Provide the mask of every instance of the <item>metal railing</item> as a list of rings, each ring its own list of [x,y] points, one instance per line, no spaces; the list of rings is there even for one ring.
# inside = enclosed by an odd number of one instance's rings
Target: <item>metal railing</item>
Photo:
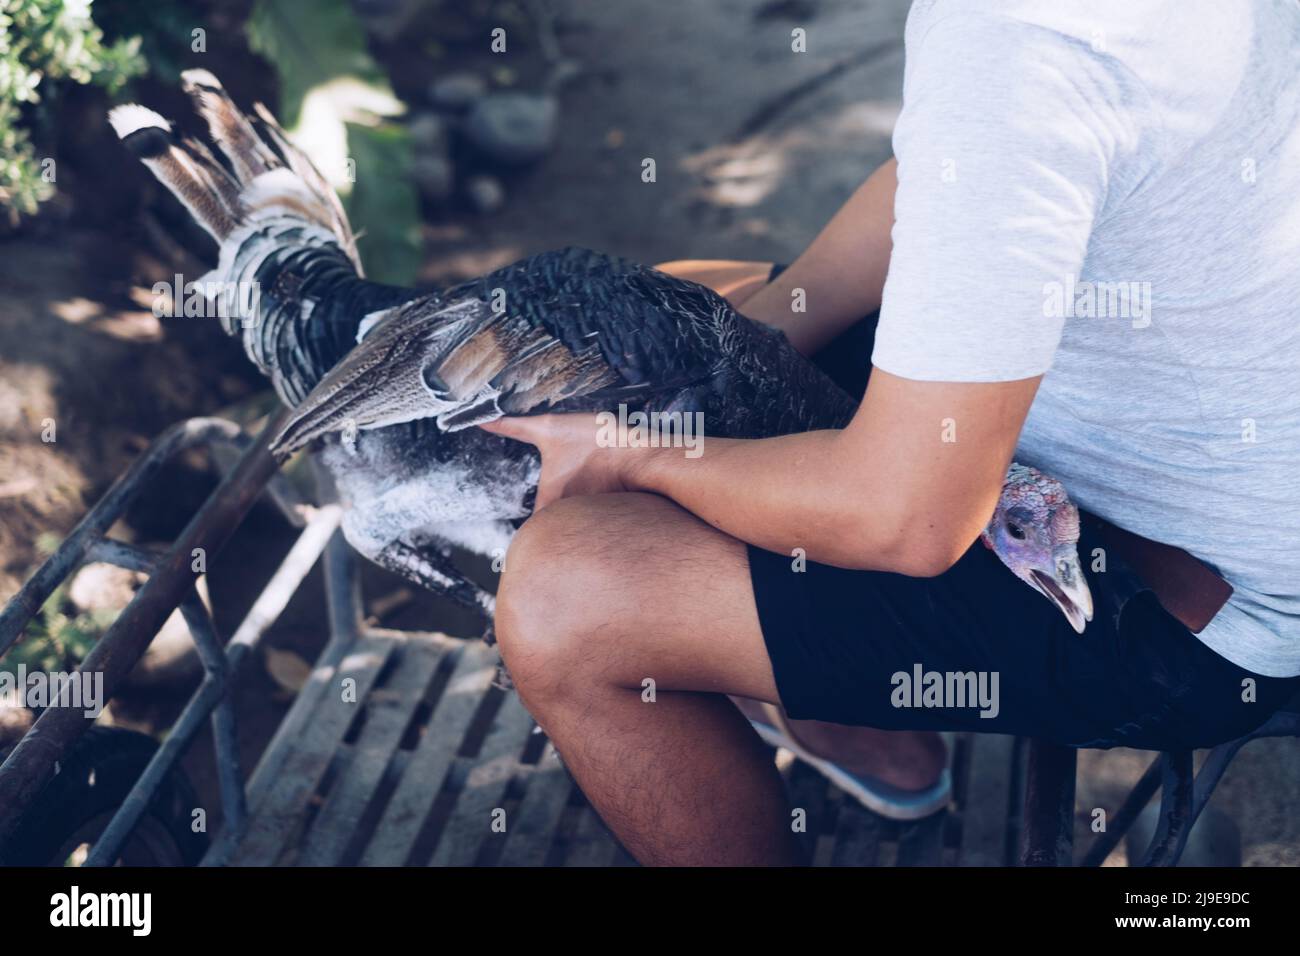
[[[1249,741],[1271,737],[1300,737],[1300,699],[1291,701],[1251,733],[1212,748],[1195,774],[1191,750],[1165,752],[1157,755],[1082,860],[1082,866],[1100,866],[1131,828],[1158,788],[1162,792],[1159,814],[1153,835],[1136,866],[1177,866],[1192,829],[1234,757]],[[1022,866],[1070,865],[1072,861],[1075,793],[1076,750],[1043,740],[1030,740],[1021,857]]]
[[[316,507],[304,502],[280,473],[267,445],[286,418],[281,412],[253,439],[231,421],[201,417],[180,423],[163,432],[109,490],[0,613],[0,657],[11,648],[57,587],[86,563],[103,562],[145,573],[148,578],[82,662],[77,674],[102,674],[104,699],[111,699],[170,615],[179,608],[191,635],[203,668],[203,679],[141,776],[89,852],[84,865],[112,865],[158,790],[210,716],[224,823],[218,844],[234,844],[246,825],[248,803],[236,743],[236,722],[230,687],[239,666],[282,612],[327,546],[326,579],[333,644],[355,632],[360,614],[351,555],[337,530],[342,515],[337,504]],[[228,642],[222,643],[209,611],[194,586],[204,564],[194,561],[198,553],[210,558],[226,542],[263,491],[301,533]],[[183,452],[202,447],[239,453],[236,462],[168,549],[153,552],[108,537],[108,530],[158,477],[163,468]],[[78,708],[67,706],[71,684],[39,717],[0,767],[0,861],[4,846],[73,743],[94,723]]]

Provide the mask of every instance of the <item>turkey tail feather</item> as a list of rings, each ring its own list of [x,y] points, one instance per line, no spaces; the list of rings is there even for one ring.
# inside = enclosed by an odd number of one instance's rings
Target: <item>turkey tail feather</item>
[[[258,218],[255,214],[262,209],[287,210],[317,223],[331,231],[353,264],[359,277],[363,274],[351,227],[336,193],[305,153],[292,144],[287,135],[268,110],[260,104],[253,105],[261,131],[235,104],[217,78],[207,70],[193,69],[182,73],[183,86],[207,124],[211,137],[232,165],[245,192],[246,218]],[[287,166],[287,173],[273,174]],[[266,174],[272,174],[271,180],[260,179]]]
[[[223,166],[206,147],[196,141],[177,137],[168,121],[154,111],[135,104],[115,107],[108,116],[119,138],[170,190],[217,241],[222,243],[242,226],[254,231],[257,223],[281,216],[304,219],[327,230],[351,262],[358,276],[363,275],[353,233],[337,194],[303,152],[293,145],[268,111],[258,103],[256,124],[239,109],[216,77],[207,70],[195,69],[183,72],[182,83],[208,127],[209,134],[230,167]]]
[[[199,224],[220,243],[234,230],[238,222],[240,185],[206,148],[195,141],[178,137],[164,118],[154,111],[138,105],[132,104],[114,108],[109,114],[109,120],[119,138],[183,204]]]
[[[231,164],[240,183],[246,185],[258,176],[280,166],[280,162],[259,136],[249,121],[233,102],[214,75],[203,69],[185,70],[181,75],[183,89],[189,94],[207,125],[214,141]]]
[[[307,184],[328,210],[334,231],[340,244],[351,260],[359,276],[364,275],[354,236],[348,219],[336,192],[332,189],[308,156],[290,141],[287,135],[271,113],[260,103],[254,103],[254,110],[267,139],[277,150],[291,171]]]
[[[248,356],[270,379],[281,399],[293,406],[353,347],[361,317],[415,298],[416,292],[364,281],[355,238],[336,193],[303,152],[293,145],[268,111],[257,105],[254,117],[243,114],[213,74],[205,70],[189,70],[182,74],[183,85],[206,124],[218,156],[196,141],[177,138],[167,120],[142,105],[117,106],[108,116],[120,139],[185,206],[219,244],[218,265],[200,280],[226,332],[240,339]]]

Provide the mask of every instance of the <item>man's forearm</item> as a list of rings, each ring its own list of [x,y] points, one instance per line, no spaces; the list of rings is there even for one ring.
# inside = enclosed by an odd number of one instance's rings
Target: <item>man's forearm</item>
[[[803,254],[782,275],[745,301],[741,309],[747,317],[783,330],[795,348],[810,356],[854,323],[879,308],[892,245],[891,235],[897,163],[892,159],[877,169],[843,206]],[[794,290],[803,289],[807,312],[793,312]]]
[[[660,493],[731,536],[766,549],[788,554],[798,547],[811,559],[841,567],[892,571],[917,576],[939,574],[954,563],[978,537],[994,511],[1023,421],[1038,387],[1039,378],[993,383],[914,382],[876,368],[862,405],[848,427],[756,440],[706,439],[701,456],[688,459],[679,448],[617,448],[613,463],[623,488]],[[961,422],[962,440],[948,432]]]
[[[884,570],[923,576],[940,570],[928,556],[909,547],[924,536],[922,529],[909,528],[911,511],[900,496],[900,485],[880,468],[867,468],[847,444],[842,430],[822,430],[761,440],[707,439],[703,456],[687,459],[679,448],[631,448],[618,450],[628,458],[624,478],[629,489],[662,494],[733,537],[772,551],[794,555],[799,548],[809,559],[842,567]]]

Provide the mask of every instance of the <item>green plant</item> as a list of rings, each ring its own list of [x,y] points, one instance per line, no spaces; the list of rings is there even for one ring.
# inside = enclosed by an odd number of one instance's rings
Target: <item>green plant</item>
[[[25,664],[29,671],[69,670],[76,667],[111,624],[117,615],[116,611],[71,612],[67,595],[69,582],[65,581],[52,593],[26,627],[23,638],[6,655],[0,670],[15,673],[18,665]],[[36,539],[36,550],[46,558],[58,548],[58,537],[47,533]]]
[[[279,78],[278,116],[341,195],[358,239],[358,248],[369,278],[395,284],[409,284],[414,280],[420,263],[419,198],[409,176],[412,147],[406,128],[390,120],[405,110],[367,48],[364,30],[347,0],[256,0],[247,25],[249,46],[275,67]]]
[[[32,134],[49,123],[51,106],[60,83],[101,86],[112,92],[145,70],[138,39],[124,39],[107,45],[91,16],[91,0],[0,0],[0,208],[15,225],[20,215],[30,215],[55,191],[52,163],[38,157]]]
[[[121,39],[138,39],[140,52],[147,66],[148,74],[170,86],[178,86],[180,73],[189,63],[194,27],[199,26],[212,27],[204,13],[211,4],[189,0],[94,0],[94,22],[102,29],[107,42],[116,42]]]
[[[74,613],[68,613],[67,587],[65,583],[55,590],[26,628],[23,640],[11,649],[0,669],[16,673],[17,666],[24,663],[29,671],[59,671],[75,669],[80,663],[117,616],[115,611],[101,611]]]

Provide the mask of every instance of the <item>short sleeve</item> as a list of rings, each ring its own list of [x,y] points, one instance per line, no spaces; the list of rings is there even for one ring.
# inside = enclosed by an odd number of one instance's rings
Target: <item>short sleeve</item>
[[[1114,167],[1137,138],[1128,104],[1133,95],[1123,75],[1084,42],[1029,23],[995,16],[955,13],[933,23],[908,51],[903,107],[893,137],[898,170],[893,246],[873,356],[875,366],[905,378],[934,381],[1007,381],[1042,375],[1050,366],[1063,330],[1063,294],[1080,277],[1094,223],[1105,205]]]

